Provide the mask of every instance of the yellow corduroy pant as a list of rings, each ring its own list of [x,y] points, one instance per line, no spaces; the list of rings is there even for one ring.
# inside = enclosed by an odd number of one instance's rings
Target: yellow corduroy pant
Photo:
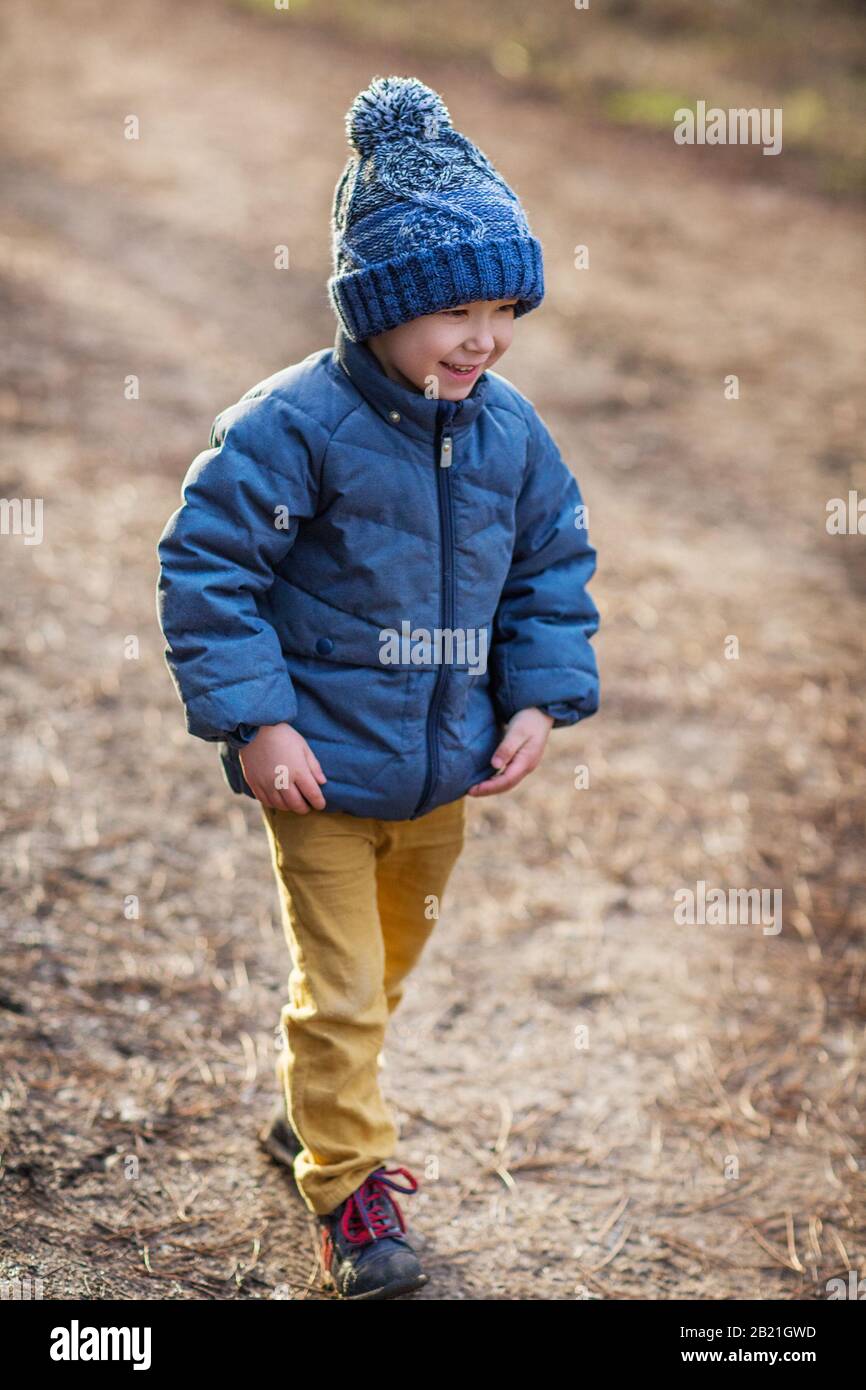
[[[443,892],[464,841],[466,798],[462,797],[413,820],[392,821],[328,811],[295,812],[263,808],[280,895],[283,925],[293,962],[288,981],[289,1000],[280,1013],[283,1046],[276,1071],[285,1094],[290,1123],[304,1146],[294,1161],[294,1178],[306,1206],[317,1215],[332,1211],[377,1168],[391,1159],[399,1135],[380,1090],[379,1069],[388,1020],[402,998],[404,981],[418,959],[436,921]]]

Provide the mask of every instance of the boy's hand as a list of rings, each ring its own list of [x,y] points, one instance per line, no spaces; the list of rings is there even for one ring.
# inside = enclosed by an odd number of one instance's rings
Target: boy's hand
[[[536,707],[529,707],[517,712],[508,723],[505,735],[492,756],[491,764],[501,770],[493,777],[472,786],[468,789],[469,795],[482,796],[510,790],[538,765],[543,754],[547,738],[554,721],[553,717],[544,713]]]
[[[318,760],[304,738],[290,724],[283,723],[273,726],[262,726],[257,734],[238,754],[247,783],[261,804],[276,810],[288,810],[305,815],[313,808],[320,810],[327,805],[318,785],[327,780]]]

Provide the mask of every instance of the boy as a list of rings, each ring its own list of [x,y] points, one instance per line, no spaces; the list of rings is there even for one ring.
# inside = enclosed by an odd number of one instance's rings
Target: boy
[[[336,187],[332,221],[334,268],[327,290],[339,322],[334,345],[270,376],[215,419],[209,447],[193,463],[184,484],[184,501],[160,538],[159,608],[168,662],[193,735],[218,742],[228,785],[262,804],[292,961],[278,1074],[285,1101],[262,1137],[270,1151],[292,1164],[298,1190],[320,1224],[324,1273],[341,1297],[389,1299],[427,1282],[393,1191],[414,1192],[418,1183],[406,1168],[385,1168],[399,1138],[377,1082],[386,1025],[428,937],[463,838],[466,799],[508,791],[539,764],[549,731],[591,715],[598,707],[598,674],[590,641],[600,618],[584,587],[596,568],[579,488],[530,402],[492,368],[511,344],[515,320],[539,304],[544,293],[541,249],[514,194],[480,150],[454,129],[441,98],[415,78],[375,78],[346,114],[352,155]]]

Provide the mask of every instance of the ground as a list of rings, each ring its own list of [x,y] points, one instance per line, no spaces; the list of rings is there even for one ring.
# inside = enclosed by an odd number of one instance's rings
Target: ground
[[[0,1278],[41,1278],[48,1299],[322,1299],[312,1227],[289,1176],[265,1159],[254,1137],[272,1102],[275,1031],[290,969],[257,806],[227,792],[212,748],[186,736],[155,621],[156,541],[215,416],[259,379],[333,341],[327,215],[345,155],[343,111],[378,71],[418,71],[516,188],[545,249],[547,294],[497,368],[534,401],[581,483],[596,548],[602,707],[593,720],[552,733],[543,765],[511,794],[470,803],[468,840],[426,952],[390,1029],[383,1082],[401,1129],[398,1155],[422,1185],[404,1204],[431,1279],[418,1299],[826,1299],[826,1280],[863,1264],[866,1247],[864,1140],[863,653],[864,537],[827,533],[827,500],[866,485],[855,442],[862,430],[862,206],[644,134],[585,122],[536,91],[456,78],[447,64],[211,3],[72,4],[43,15],[14,0],[4,8],[0,295],[16,330],[0,344],[1,496],[44,498],[44,541],[2,536],[4,620],[0,714],[6,730],[0,1113]],[[674,894],[701,881],[709,887],[782,890],[782,926],[678,924]],[[574,269],[574,246],[589,246],[589,270]],[[274,269],[275,246],[286,244],[290,269]]]

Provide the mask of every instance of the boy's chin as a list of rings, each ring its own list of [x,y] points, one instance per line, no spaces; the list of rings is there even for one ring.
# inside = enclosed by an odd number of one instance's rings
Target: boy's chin
[[[426,376],[417,381],[401,373],[404,384],[409,385],[421,394],[426,394],[430,378],[438,378],[438,399],[456,401],[464,399],[470,392],[478,379],[478,375],[474,376],[472,380],[464,385],[451,380],[445,381],[441,372],[434,366]]]
[[[439,399],[458,400],[465,398],[471,391],[478,379],[478,375],[473,376],[472,380],[464,384],[450,380],[444,381],[440,373],[438,384]]]

